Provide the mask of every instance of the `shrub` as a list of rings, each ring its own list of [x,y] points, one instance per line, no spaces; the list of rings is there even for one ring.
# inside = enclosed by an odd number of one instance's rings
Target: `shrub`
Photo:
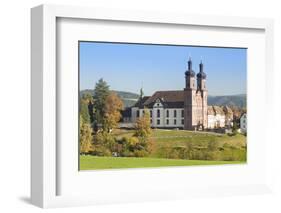
[[[134,152],[134,156],[137,157],[144,157],[148,156],[148,152],[147,152],[144,150],[135,150]]]
[[[134,157],[134,153],[128,150],[123,150],[122,154],[121,152],[120,155],[120,156],[125,157]]]
[[[169,158],[169,153],[171,149],[170,147],[166,146],[162,146],[158,148],[156,152],[156,156],[160,158]]]
[[[218,150],[219,144],[215,138],[211,138],[209,142],[208,140],[208,148],[207,146],[208,151],[214,151]]]
[[[99,156],[111,156],[114,151],[115,153],[116,149],[116,142],[114,138],[110,133],[104,132],[100,132],[96,134],[94,138],[93,150],[92,154]]]

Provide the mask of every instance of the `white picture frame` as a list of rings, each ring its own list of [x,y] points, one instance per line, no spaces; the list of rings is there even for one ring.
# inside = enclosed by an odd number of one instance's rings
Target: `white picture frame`
[[[83,20],[118,21],[122,26],[122,22],[141,23],[151,23],[155,25],[170,26],[198,26],[202,28],[217,28],[230,30],[255,30],[263,32],[264,49],[263,58],[264,62],[259,75],[267,77],[263,79],[259,78],[250,83],[250,92],[262,80],[265,86],[259,89],[263,94],[260,107],[255,113],[260,113],[265,107],[269,108],[273,105],[274,99],[270,92],[273,86],[270,80],[273,75],[273,21],[269,19],[206,16],[200,15],[154,13],[142,11],[127,11],[66,6],[42,5],[31,9],[31,54],[32,60],[31,65],[32,79],[31,128],[32,132],[31,137],[31,197],[32,203],[43,208],[64,206],[87,205],[105,203],[128,202],[136,202],[148,200],[180,199],[188,197],[220,196],[238,194],[236,195],[270,192],[271,183],[270,158],[269,152],[271,148],[269,123],[272,118],[272,111],[262,118],[266,124],[261,143],[265,150],[262,157],[266,159],[264,165],[259,168],[254,167],[256,174],[264,174],[254,182],[240,180],[231,185],[227,183],[202,186],[198,183],[192,183],[193,187],[188,186],[180,188],[162,182],[155,188],[151,188],[153,192],[135,191],[131,190],[129,186],[121,192],[111,188],[112,193],[99,191],[94,195],[81,192],[77,194],[73,193],[60,194],[60,186],[65,179],[61,179],[61,172],[64,171],[63,164],[59,164],[60,154],[57,142],[58,138],[57,126],[58,116],[58,105],[57,94],[61,81],[57,79],[58,23],[59,18],[72,20],[76,19]],[[164,179],[182,177],[188,177],[188,172],[194,171],[201,175],[209,175],[222,169],[234,174],[241,171],[241,167],[232,166],[223,168],[191,168],[187,170],[183,168],[168,169],[170,168],[123,170],[110,172],[106,171],[102,173],[93,172],[89,173],[83,173],[85,184],[90,184],[86,176],[93,178],[115,177],[120,178],[124,174],[134,177],[150,177],[154,175],[159,178],[164,172],[169,173],[173,171],[173,175],[163,177]],[[67,186],[69,192],[77,190],[77,182],[69,182]],[[251,118],[255,117],[254,113],[247,116],[251,127]],[[248,105],[249,109],[255,105],[254,101]],[[242,170],[247,170],[246,166]]]

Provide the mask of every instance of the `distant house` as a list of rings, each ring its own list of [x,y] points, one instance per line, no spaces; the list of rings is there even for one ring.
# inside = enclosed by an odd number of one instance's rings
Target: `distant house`
[[[227,106],[223,106],[223,108],[222,108],[224,112],[225,116],[225,126],[227,127],[231,127],[233,126],[233,122],[234,116],[233,112],[231,108]]]
[[[208,106],[208,128],[211,129],[223,127],[225,127],[225,114],[222,108],[218,106]]]
[[[240,118],[240,128],[242,133],[247,133],[247,114],[245,113],[243,113]]]

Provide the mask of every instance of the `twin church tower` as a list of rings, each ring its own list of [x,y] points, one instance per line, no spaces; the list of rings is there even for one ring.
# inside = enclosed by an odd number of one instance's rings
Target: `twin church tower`
[[[208,92],[206,86],[206,75],[203,70],[203,65],[202,61],[199,65],[199,71],[196,76],[192,68],[192,63],[191,58],[189,58],[188,65],[188,69],[185,73],[185,80],[186,82],[184,90],[184,129],[189,130],[202,129],[207,128],[208,117],[207,116],[207,108],[208,110],[207,100]],[[197,82],[194,81],[197,80]]]
[[[206,75],[203,70],[203,63],[201,62],[199,66],[199,71],[196,75],[192,68],[192,62],[189,57],[188,64],[188,68],[185,73],[185,88],[182,90],[175,90],[157,91],[151,96],[147,96],[141,97],[135,105],[129,109],[129,114],[128,112],[129,120],[136,122],[139,117],[143,116],[146,108],[150,111],[150,117],[151,127],[156,128],[181,128],[187,130],[202,130],[208,128],[208,111],[207,98],[206,79]]]

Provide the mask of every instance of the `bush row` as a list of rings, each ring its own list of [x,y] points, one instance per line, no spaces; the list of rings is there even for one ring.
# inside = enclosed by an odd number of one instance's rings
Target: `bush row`
[[[221,147],[215,145],[210,142],[208,146],[209,147],[199,147],[192,144],[189,144],[189,146],[176,146],[178,147],[170,146],[163,146],[157,149],[156,152],[156,157],[162,158],[179,159],[200,160],[204,160],[227,161],[246,161],[246,151],[247,153],[246,147],[241,147],[241,148],[230,146],[227,144],[225,144]]]

